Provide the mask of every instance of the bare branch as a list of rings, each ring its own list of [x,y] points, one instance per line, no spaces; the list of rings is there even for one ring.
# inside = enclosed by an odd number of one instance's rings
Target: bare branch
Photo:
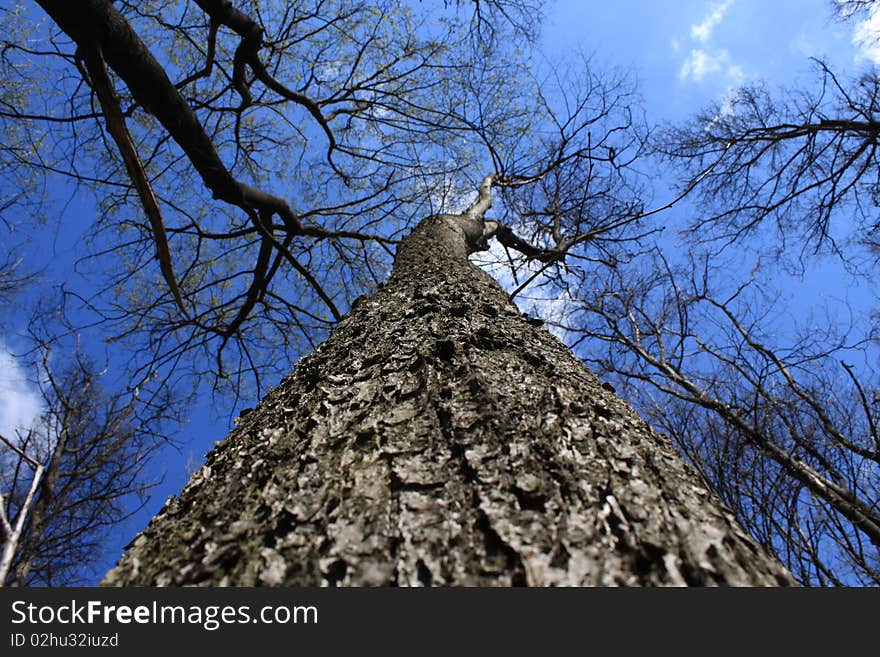
[[[114,138],[129,175],[138,192],[142,205],[150,223],[162,274],[178,306],[185,316],[189,319],[189,313],[182,299],[173,270],[173,265],[166,232],[159,207],[151,185],[133,143],[99,50],[86,47],[81,50],[82,59],[88,72],[88,76],[102,107],[108,130]]]

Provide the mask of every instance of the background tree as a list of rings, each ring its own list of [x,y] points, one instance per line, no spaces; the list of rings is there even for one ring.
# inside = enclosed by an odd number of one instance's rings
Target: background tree
[[[713,105],[685,125],[669,127],[657,135],[655,146],[682,175],[680,190],[695,201],[694,218],[677,239],[660,238],[652,249],[644,241],[640,259],[613,269],[587,269],[574,286],[570,274],[547,281],[545,290],[531,290],[532,297],[557,298],[564,289],[567,309],[554,319],[595,370],[608,377],[656,426],[669,434],[758,539],[807,584],[878,584],[880,558],[876,381],[876,337],[872,320],[837,307],[797,325],[790,320],[770,281],[826,266],[822,258],[831,253],[866,293],[873,293],[877,199],[877,75],[870,69],[858,76],[841,76],[821,61],[815,61],[815,87],[772,91],[758,82],[734,91],[724,102]],[[871,3],[837,3],[842,18],[873,10]]]
[[[145,466],[158,445],[161,435],[156,433],[175,408],[170,400],[152,399],[145,403],[126,392],[108,392],[101,384],[106,372],[98,372],[85,354],[76,350],[59,372],[52,363],[53,352],[48,341],[38,340],[35,352],[40,359],[38,382],[45,410],[34,425],[13,436],[2,436],[2,519],[3,537],[2,584],[7,585],[72,585],[91,582],[103,562],[108,536],[126,519],[135,514],[152,485],[145,475]]]
[[[732,285],[723,282],[731,266],[720,257],[702,258],[674,268],[660,252],[653,254],[653,272],[645,263],[609,273],[607,283],[592,304],[579,303],[566,318],[567,330],[592,344],[604,340],[606,349],[594,349],[588,359],[596,370],[611,378],[656,427],[671,437],[760,542],[778,554],[801,582],[815,584],[877,584],[878,458],[876,391],[873,381],[870,343],[853,328],[852,335],[835,333],[835,325],[790,326],[785,315],[776,316],[776,305],[760,279]]]
[[[4,202],[0,209],[0,228],[7,251],[0,269],[0,329],[15,333],[14,316],[30,316],[26,337],[15,340],[20,352],[14,359],[36,375],[30,383],[38,389],[41,411],[32,423],[0,437],[0,531],[4,540],[0,560],[0,586],[71,585],[93,583],[107,560],[107,545],[128,518],[136,514],[153,484],[145,467],[166,437],[163,432],[166,425],[179,420],[177,400],[168,397],[168,389],[156,388],[148,381],[123,380],[95,367],[95,349],[82,345],[80,330],[66,315],[64,289],[48,292],[42,285],[47,272],[35,271],[27,259],[27,224],[40,210],[37,179],[16,167],[4,172],[22,186],[4,189]],[[24,384],[21,389],[3,390],[15,397],[26,393]]]
[[[661,148],[690,172],[692,182],[701,175],[699,190],[702,209],[708,210],[689,229],[703,240],[736,244],[758,232],[766,220],[776,225],[772,238],[779,254],[793,247],[802,251],[802,258],[823,248],[852,258],[849,242],[871,242],[877,227],[874,212],[878,181],[877,145],[880,126],[876,119],[879,87],[876,73],[869,72],[847,79],[835,74],[828,66],[816,59],[817,78],[815,89],[790,90],[775,94],[760,84],[739,88],[725,104],[711,107],[685,126],[668,130]],[[832,227],[834,216],[842,226]]]

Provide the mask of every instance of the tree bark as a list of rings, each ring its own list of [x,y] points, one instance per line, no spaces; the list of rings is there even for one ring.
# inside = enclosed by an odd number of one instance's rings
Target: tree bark
[[[497,283],[466,259],[484,236],[470,224],[474,217],[441,215],[424,220],[400,246],[391,280],[373,297],[359,301],[326,342],[304,360],[213,450],[178,498],[170,500],[105,579],[106,585],[793,585],[790,574],[753,541],[664,436],[653,431],[627,404],[606,389],[562,343],[517,309]]]

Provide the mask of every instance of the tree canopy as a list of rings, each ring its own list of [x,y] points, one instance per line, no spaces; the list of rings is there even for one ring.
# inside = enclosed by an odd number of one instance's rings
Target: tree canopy
[[[876,343],[872,322],[858,316],[846,327],[835,317],[801,326],[779,321],[773,283],[776,272],[809,271],[831,252],[859,281],[872,281],[877,253],[877,72],[844,75],[819,59],[809,86],[781,90],[753,81],[681,125],[651,127],[632,79],[579,54],[551,64],[537,56],[541,3],[516,0],[433,2],[154,0],[149,2],[41,0],[4,7],[0,81],[2,227],[9,234],[50,220],[66,201],[58,192],[61,179],[95,204],[95,216],[85,230],[90,288],[62,287],[66,305],[77,305],[78,330],[96,326],[128,363],[126,377],[159,398],[208,386],[231,402],[256,399],[324,338],[357,299],[383,283],[398,241],[424,216],[467,208],[481,187],[494,194],[497,245],[483,259],[507,279],[512,296],[545,320],[591,366],[679,446],[756,537],[807,584],[880,583],[880,440],[877,433]],[[0,295],[30,273],[11,239],[0,274]],[[842,21],[876,9],[872,3],[837,3]]]

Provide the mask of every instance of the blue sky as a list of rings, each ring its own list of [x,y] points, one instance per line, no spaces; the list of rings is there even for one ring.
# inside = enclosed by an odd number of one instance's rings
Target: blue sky
[[[595,53],[599,62],[631,71],[638,77],[650,120],[680,120],[708,102],[721,101],[734,86],[760,79],[776,84],[794,86],[810,74],[809,57],[825,58],[839,70],[851,70],[870,60],[880,62],[877,47],[869,36],[876,31],[877,20],[870,26],[839,22],[832,17],[831,2],[819,0],[778,0],[771,2],[756,0],[659,0],[655,2],[624,0],[607,3],[567,0],[550,7],[545,33],[544,51],[551,60],[578,46],[588,53]],[[855,43],[858,30],[868,39],[861,45]]]
[[[636,77],[650,123],[682,120],[712,102],[722,102],[735,86],[762,79],[773,85],[794,86],[810,77],[809,56],[824,58],[839,71],[851,72],[871,62],[880,63],[880,50],[871,35],[880,34],[880,15],[869,23],[842,23],[832,19],[830,2],[822,0],[711,0],[618,0],[611,2],[567,0],[549,4],[541,49],[548,64],[571,55],[577,49],[592,55],[598,68],[616,67]],[[207,394],[178,435],[182,450],[166,449],[153,464],[154,475],[165,478],[145,509],[123,527],[107,552],[112,563],[121,549],[161,506],[166,498],[179,490],[216,440],[222,439],[229,427],[232,414],[228,408],[214,408]],[[23,324],[0,338],[0,432],[8,436],[32,422],[40,407],[33,382],[38,374],[27,371],[8,354],[21,348]],[[53,238],[51,251],[28,252],[35,269],[52,265],[46,272],[48,278],[73,269],[73,262],[84,253],[82,244],[76,241],[76,227],[89,220],[92,210],[78,200],[66,207],[60,231]],[[819,270],[808,277],[806,285],[815,294],[804,306],[817,299],[824,287],[849,295],[835,276]],[[58,189],[59,198],[66,198],[66,190]]]
[[[549,59],[562,58],[575,47],[594,54],[597,64],[618,67],[633,74],[638,80],[650,124],[687,120],[692,114],[710,104],[723,102],[737,86],[763,81],[771,88],[812,87],[816,69],[810,58],[823,59],[839,74],[853,75],[867,66],[880,65],[880,10],[857,20],[841,21],[832,15],[833,0],[656,0],[619,0],[613,3],[566,1],[549,5],[543,50]],[[801,317],[815,311],[814,306],[829,304],[845,313],[848,307],[862,308],[871,303],[864,290],[856,289],[854,281],[833,259],[813,259],[809,270],[787,279],[781,289],[795,307],[788,309]],[[655,199],[656,207],[675,195],[660,191]],[[690,204],[682,203],[669,214],[688,213]]]

